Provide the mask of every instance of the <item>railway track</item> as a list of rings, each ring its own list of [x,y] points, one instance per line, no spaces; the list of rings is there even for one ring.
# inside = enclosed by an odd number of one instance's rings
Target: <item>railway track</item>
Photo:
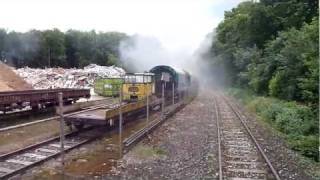
[[[0,179],[7,179],[16,175],[23,174],[29,169],[39,165],[53,158],[57,157],[61,154],[60,143],[60,138],[61,137],[57,136],[39,143],[5,154],[0,156]],[[82,145],[93,141],[104,135],[106,131],[105,129],[112,127],[108,127],[96,128],[93,127],[84,129],[81,131],[75,131],[70,133],[65,136],[65,142],[64,146],[66,152],[76,148]],[[161,123],[180,108],[182,104],[180,103],[175,104],[170,111],[165,113],[164,117],[158,120],[154,120],[142,129],[138,131],[130,137],[124,141],[124,145],[127,147],[131,145],[153,129]],[[100,132],[99,129],[104,129]]]
[[[240,114],[238,109],[229,101],[221,95],[215,97],[214,102],[214,106],[216,117],[218,137],[218,147],[219,175],[219,179],[247,180],[258,179],[256,180],[265,179],[272,179],[281,180],[277,172],[272,165],[248,127],[244,119]]]
[[[23,174],[27,170],[60,155],[61,151],[60,150],[60,137],[58,136],[47,140],[18,150],[4,155],[0,156],[0,179],[6,179],[19,174]],[[66,135],[65,138],[64,151],[66,152],[76,148],[82,145],[90,142],[102,136],[103,132],[97,131],[97,128],[89,128],[91,129],[86,129],[80,132],[78,131],[72,132]]]
[[[149,133],[171,116],[176,112],[183,108],[185,104],[183,101],[182,103],[178,103],[174,105],[171,108],[171,109],[164,113],[164,116],[159,118],[159,119],[154,120],[149,123],[144,127],[130,136],[131,137],[126,138],[123,142],[124,147],[128,149],[131,146],[137,142],[143,137]]]

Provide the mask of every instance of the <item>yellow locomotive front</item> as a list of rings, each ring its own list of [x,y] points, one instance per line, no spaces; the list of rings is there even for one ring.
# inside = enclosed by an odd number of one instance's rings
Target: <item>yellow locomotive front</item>
[[[154,92],[154,74],[152,73],[136,73],[132,74],[126,74],[124,78],[124,82],[122,90],[123,90],[123,100],[126,101],[136,101],[140,100],[145,99],[147,95],[151,96]]]

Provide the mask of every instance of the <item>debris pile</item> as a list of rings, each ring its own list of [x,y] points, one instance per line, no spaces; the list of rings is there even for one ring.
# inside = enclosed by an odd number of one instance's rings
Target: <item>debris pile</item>
[[[4,91],[21,90],[28,90],[32,89],[32,86],[29,84],[15,73],[13,68],[7,65],[0,62],[0,91]]]
[[[72,68],[74,69],[53,68],[37,69],[26,67],[15,70],[15,72],[30,84],[36,89],[65,88],[92,88],[96,79],[99,78],[115,77],[119,77],[126,72],[121,68],[113,66],[101,66],[94,64],[90,64],[82,69],[78,69]]]

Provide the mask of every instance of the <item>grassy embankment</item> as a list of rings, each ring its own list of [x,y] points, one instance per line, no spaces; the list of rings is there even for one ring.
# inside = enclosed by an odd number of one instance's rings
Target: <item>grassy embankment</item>
[[[246,109],[256,114],[258,118],[271,125],[275,129],[281,133],[286,140],[288,144],[292,149],[297,151],[303,155],[319,163],[319,133],[318,108],[312,108],[308,106],[300,104],[296,102],[292,101],[285,101],[269,97],[257,96],[247,90],[237,89],[232,88],[228,90],[228,93],[238,99],[241,103],[245,105]]]

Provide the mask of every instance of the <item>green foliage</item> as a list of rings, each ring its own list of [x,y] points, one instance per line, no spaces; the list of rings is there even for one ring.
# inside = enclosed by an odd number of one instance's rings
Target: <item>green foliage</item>
[[[280,33],[276,39],[266,44],[265,55],[263,64],[267,66],[271,64],[273,65],[273,72],[268,75],[272,77],[269,83],[269,93],[273,96],[285,99],[291,99],[309,102],[316,103],[318,99],[317,83],[319,74],[318,69],[319,48],[318,43],[318,20],[316,19],[309,25],[305,24],[300,31],[293,28],[288,31]]]
[[[304,155],[318,161],[319,159],[318,149],[319,145],[319,133],[318,129],[319,125],[318,118],[318,112],[307,106],[299,104],[293,101],[289,102],[267,97],[255,96],[251,93],[245,90],[237,89],[231,89],[228,93],[239,99],[240,99],[242,103],[246,104],[246,107],[250,110],[254,112],[264,120],[272,125],[276,129],[283,133],[288,140],[289,143],[292,148],[300,152]]]
[[[34,67],[79,67],[85,66],[91,63],[95,63],[101,65],[114,65],[118,60],[118,48],[120,41],[127,37],[125,34],[116,32],[109,32],[105,33],[103,32],[97,33],[94,31],[85,32],[73,30],[70,30],[64,33],[57,29],[41,31],[33,30],[25,33],[7,32],[6,30],[0,29],[0,60],[4,61],[5,60],[17,67],[27,66]]]
[[[319,145],[319,136],[309,135],[311,136],[302,136],[290,139],[290,143],[293,149],[303,153],[303,155],[307,156],[308,157],[314,158],[314,160],[319,161],[318,149]]]
[[[216,29],[216,35],[213,40],[211,49],[210,50],[213,70],[221,69],[219,75],[225,77],[226,83],[234,87],[248,88],[254,92],[261,95],[268,95],[282,99],[298,101],[310,106],[316,109],[318,105],[319,94],[318,90],[319,78],[319,36],[318,6],[316,2],[305,0],[301,1],[295,0],[277,1],[264,0],[258,3],[252,2],[244,2],[239,4],[238,7],[226,12],[224,20],[220,23]]]

